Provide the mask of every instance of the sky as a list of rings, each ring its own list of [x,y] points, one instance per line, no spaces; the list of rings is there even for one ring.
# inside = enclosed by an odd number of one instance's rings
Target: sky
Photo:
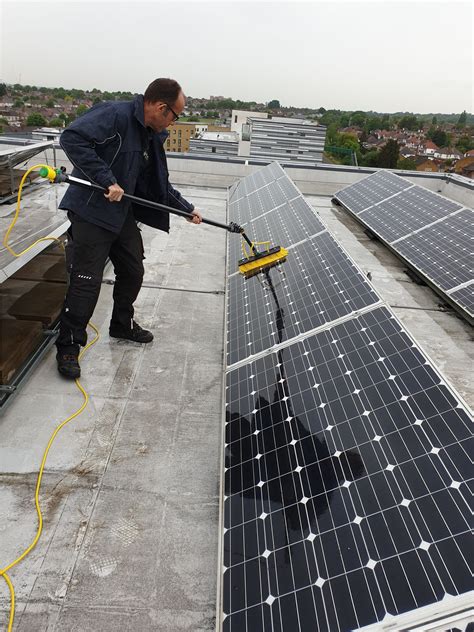
[[[416,113],[473,111],[473,3],[454,0],[368,1],[346,0],[287,2],[255,0],[251,2],[221,0],[213,2],[108,1],[0,0],[0,81],[51,87],[129,91],[143,93],[147,85],[156,77],[171,77],[179,81],[187,95],[204,98],[214,95],[264,103],[277,98],[283,106],[387,112],[407,111]]]

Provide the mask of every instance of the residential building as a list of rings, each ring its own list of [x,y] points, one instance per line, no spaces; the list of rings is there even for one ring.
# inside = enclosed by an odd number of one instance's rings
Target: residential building
[[[422,146],[422,153],[427,156],[433,156],[434,158],[435,152],[439,150],[438,146],[434,143],[432,141],[428,140]]]
[[[185,152],[189,151],[189,145],[190,139],[194,138],[198,133],[196,127],[196,123],[190,122],[177,122],[168,128],[169,135],[164,145],[166,151],[171,152]],[[198,128],[202,129],[204,125],[198,124]]]
[[[462,156],[461,152],[455,149],[443,147],[434,152],[434,157],[443,160],[459,160]]]
[[[421,156],[414,159],[417,165],[416,170],[426,172],[438,172],[439,170],[438,164],[434,160]]]

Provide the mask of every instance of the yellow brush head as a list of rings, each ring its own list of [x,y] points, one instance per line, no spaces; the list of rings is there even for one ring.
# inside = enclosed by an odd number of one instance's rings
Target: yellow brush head
[[[285,261],[289,251],[281,246],[278,251],[264,256],[239,261],[239,271],[245,278],[249,278],[255,275],[265,271]]]

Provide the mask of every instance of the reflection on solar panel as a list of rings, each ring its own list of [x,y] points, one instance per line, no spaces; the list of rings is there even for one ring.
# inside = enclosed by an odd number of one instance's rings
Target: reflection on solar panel
[[[286,263],[281,270],[270,271],[267,275],[245,279],[239,275],[229,278],[228,329],[227,362],[231,365],[265,349],[368,306],[377,303],[379,299],[369,283],[329,234],[325,232],[291,249]]]
[[[378,308],[227,373],[224,568],[224,630],[348,631],[439,601],[446,595],[459,595],[470,589],[471,581],[467,560],[470,523],[468,489],[464,481],[469,475],[469,417],[387,308]]]
[[[437,194],[415,185],[410,185],[402,178],[390,173],[391,181],[399,180],[399,192],[389,193],[385,199],[380,199],[362,209],[361,191],[376,189],[379,195],[382,191],[380,182],[385,182],[388,172],[378,172],[361,181],[342,190],[335,194],[335,198],[345,206],[359,221],[400,255],[440,293],[471,321],[474,316],[472,308],[474,297],[464,286],[474,279],[473,264],[474,212]]]
[[[471,438],[468,412],[402,327],[326,229],[289,248],[288,261],[279,269],[245,281],[239,274],[228,277],[228,359],[226,398],[222,629],[226,632],[308,632],[350,632],[446,599],[455,601],[472,587],[468,566],[469,496],[466,481],[470,477],[469,442]],[[284,214],[274,209],[249,225],[264,221],[269,233],[290,237],[302,206]]]

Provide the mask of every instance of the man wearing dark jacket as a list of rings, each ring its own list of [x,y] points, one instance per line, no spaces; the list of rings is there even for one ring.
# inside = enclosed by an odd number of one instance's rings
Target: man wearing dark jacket
[[[179,83],[170,79],[157,79],[150,84],[144,94],[129,102],[109,102],[96,105],[75,121],[61,134],[60,144],[74,166],[72,175],[98,184],[108,191],[106,195],[70,185],[60,204],[60,208],[67,210],[71,225],[69,232],[72,242],[72,260],[69,286],[61,316],[59,337],[56,342],[58,370],[65,377],[74,379],[80,376],[79,350],[87,341],[86,327],[98,300],[104,267],[108,256],[112,262],[116,277],[113,294],[114,303],[109,331],[110,336],[147,344],[153,340],[153,334],[141,328],[133,319],[133,304],[137,297],[143,280],[143,244],[137,220],[169,233],[169,214],[134,204],[122,197],[125,193],[152,200],[193,214],[192,223],[201,223],[201,214],[171,186],[163,144],[167,136],[166,128],[177,120],[185,105],[185,98]]]

